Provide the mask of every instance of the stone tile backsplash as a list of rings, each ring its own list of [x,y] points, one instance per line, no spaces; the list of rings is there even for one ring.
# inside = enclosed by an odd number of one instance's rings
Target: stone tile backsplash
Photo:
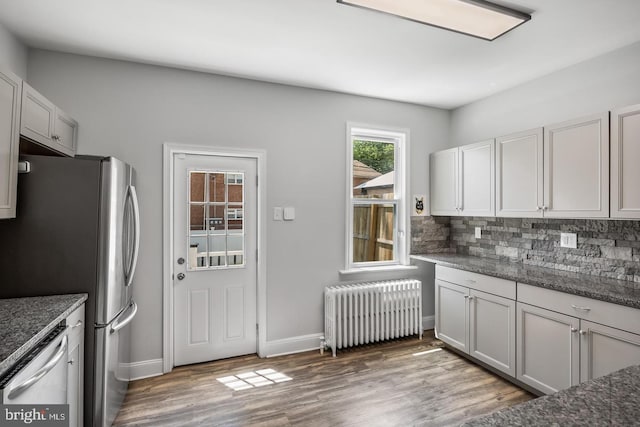
[[[427,253],[448,252],[510,261],[514,262],[619,279],[640,282],[640,221],[618,220],[541,219],[523,218],[464,217],[412,217],[412,253]],[[577,249],[560,247],[560,235],[563,232],[577,233]],[[475,239],[475,227],[482,227],[482,238]]]

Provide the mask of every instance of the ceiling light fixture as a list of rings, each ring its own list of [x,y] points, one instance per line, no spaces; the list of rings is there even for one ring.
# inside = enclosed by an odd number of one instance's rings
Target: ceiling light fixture
[[[491,41],[531,19],[531,15],[482,0],[337,0],[337,2],[390,14],[421,23]]]

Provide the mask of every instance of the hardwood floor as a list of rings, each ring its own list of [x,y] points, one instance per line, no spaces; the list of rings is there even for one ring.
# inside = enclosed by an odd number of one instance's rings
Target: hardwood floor
[[[363,426],[458,425],[467,420],[532,399],[534,396],[448,350],[428,330],[424,339],[411,338],[339,351],[336,359],[328,352],[321,356],[317,351],[260,360],[255,355],[175,368],[171,374],[132,382],[123,406],[113,426]],[[260,382],[267,384],[254,388],[231,376],[258,371],[265,376],[244,377],[247,383]],[[265,369],[272,369],[291,379],[287,381],[268,383],[269,379],[287,380]],[[218,380],[220,378],[237,388],[250,387],[242,390],[234,390]]]

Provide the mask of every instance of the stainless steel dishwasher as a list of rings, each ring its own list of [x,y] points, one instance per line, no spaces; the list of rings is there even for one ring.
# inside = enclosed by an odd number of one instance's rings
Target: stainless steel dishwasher
[[[67,345],[68,341],[65,323],[61,322],[53,331],[42,340],[33,350],[28,353],[19,361],[12,368],[0,381],[0,390],[3,404],[33,404],[37,405],[58,404],[67,404]]]

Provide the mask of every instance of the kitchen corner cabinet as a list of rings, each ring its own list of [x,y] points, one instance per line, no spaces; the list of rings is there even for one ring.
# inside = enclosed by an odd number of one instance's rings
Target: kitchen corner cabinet
[[[67,318],[68,334],[68,355],[67,360],[68,364],[67,379],[67,402],[69,405],[69,427],[75,427],[82,426],[83,414],[84,367],[84,314],[85,309],[84,304],[78,308]]]
[[[17,173],[19,149],[19,120],[21,108],[21,101],[22,81],[19,77],[8,71],[0,69],[0,219],[16,217]]]
[[[504,136],[496,139],[496,216],[503,217],[542,217],[544,201],[543,196],[543,127]]]
[[[76,153],[77,131],[78,123],[50,101],[26,83],[24,83],[22,93],[22,111],[21,118],[20,133],[25,137],[48,148],[64,155],[73,157]]]
[[[515,376],[515,291],[516,283],[505,280],[440,266],[436,266],[436,294],[435,298],[436,310],[436,337],[457,349],[511,376]]]
[[[490,140],[433,153],[430,155],[431,215],[495,216],[495,140]]]
[[[517,322],[518,326],[517,341],[517,379],[547,394],[602,376],[635,364],[640,364],[640,310],[606,302],[518,283]]]
[[[543,208],[545,217],[578,218],[597,218],[609,216],[609,112],[601,114],[580,118],[544,127],[544,204]]]
[[[611,114],[611,195],[610,214],[612,218],[640,219],[640,192],[637,187],[640,180],[640,133],[640,104],[614,110]]]

